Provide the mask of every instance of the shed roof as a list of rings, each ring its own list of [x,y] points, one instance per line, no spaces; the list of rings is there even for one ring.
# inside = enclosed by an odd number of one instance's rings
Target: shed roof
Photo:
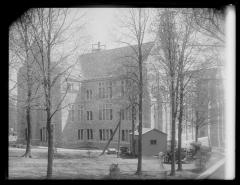
[[[142,128],[142,135],[143,135],[149,132],[150,131],[154,130],[160,133],[164,134],[168,135],[167,134],[155,128]],[[139,135],[138,131],[137,129],[134,133],[134,135]],[[131,131],[130,134],[132,134]]]

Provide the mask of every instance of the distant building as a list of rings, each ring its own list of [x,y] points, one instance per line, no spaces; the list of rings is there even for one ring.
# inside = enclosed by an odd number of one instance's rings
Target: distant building
[[[160,151],[161,152],[166,152],[167,148],[167,134],[157,129],[153,128],[143,128],[142,133],[142,152],[143,156],[151,156],[158,155]],[[138,131],[136,131],[134,132],[135,148],[135,152],[137,155],[138,151],[138,139],[139,135]],[[130,137],[130,143],[132,143],[132,137]],[[132,135],[132,134],[133,133],[129,134]]]
[[[194,73],[193,78],[195,77],[199,78],[198,84],[199,92],[201,92],[195,101],[195,104],[189,101],[194,99],[189,96],[188,101],[185,106],[184,113],[185,117],[183,118],[182,133],[183,146],[186,141],[195,141],[195,127],[194,123],[195,119],[194,104],[200,106],[197,108],[203,111],[205,115],[205,126],[201,127],[198,132],[198,137],[205,137],[209,135],[210,141],[212,146],[219,147],[224,147],[225,137],[224,129],[225,131],[224,108],[224,85],[223,87],[224,80],[221,67],[216,67],[195,71],[190,71],[190,73]],[[152,89],[152,93],[154,98],[152,98],[152,109],[154,120],[154,127],[159,129],[164,132],[168,134],[168,140],[171,140],[171,133],[170,110],[170,106],[169,102],[165,102],[160,98],[163,96],[156,96],[157,88],[156,87]],[[176,138],[177,140],[178,128],[178,123],[176,120]]]

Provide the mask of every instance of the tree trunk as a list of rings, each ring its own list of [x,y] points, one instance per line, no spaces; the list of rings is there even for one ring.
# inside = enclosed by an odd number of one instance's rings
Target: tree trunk
[[[178,128],[178,171],[181,171],[182,169],[181,154],[181,145],[182,139],[181,141],[182,136],[181,138],[182,134],[182,125],[183,109],[183,94],[184,96],[183,92],[184,88],[183,90],[183,78],[181,78],[180,87],[180,108],[179,117],[178,121],[179,119]]]
[[[26,112],[27,128],[27,140],[26,151],[24,155],[23,156],[23,157],[27,157],[31,158],[32,157],[31,154],[31,116],[30,107],[28,107]]]
[[[197,125],[195,128],[195,142],[198,142],[198,131],[199,129]]]
[[[132,144],[131,142],[132,146],[132,151],[131,151],[133,156],[135,156],[135,143],[134,134],[135,130],[134,132],[135,128],[134,119],[135,110],[134,112],[135,109],[133,105],[132,107]]]
[[[52,177],[53,159],[53,155],[54,153],[53,146],[53,125],[51,125],[51,121],[49,119],[47,122],[48,139],[48,157],[47,172],[47,179],[51,179]]]
[[[171,165],[171,171],[170,175],[173,176],[175,175],[175,97],[173,76],[172,75],[171,84],[171,89],[170,94],[171,92],[171,106],[172,112],[171,110],[172,124],[172,130],[171,147],[172,158]]]
[[[143,87],[142,70],[142,53],[140,43],[138,43],[139,48],[139,61],[138,59],[139,65],[139,121],[138,134],[139,132],[138,141],[138,163],[137,170],[136,174],[141,175],[142,173],[142,103]]]

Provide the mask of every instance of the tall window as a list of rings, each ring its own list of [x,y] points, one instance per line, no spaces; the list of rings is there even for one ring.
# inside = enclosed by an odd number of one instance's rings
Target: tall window
[[[112,106],[113,105],[109,104],[104,105],[106,106],[106,120],[112,120]]]
[[[102,130],[100,128],[99,133],[99,139],[102,140]]]
[[[125,110],[125,120],[131,120],[131,112],[130,108],[126,109]]]
[[[112,120],[113,118],[112,108],[112,104],[105,104],[103,105],[99,105],[99,120]]]
[[[91,111],[87,111],[87,120],[93,120],[93,112]]]
[[[84,129],[79,129],[78,132],[78,140],[83,140],[83,135],[84,131],[83,133]]]
[[[111,80],[108,84],[108,98],[112,98],[112,83]]]
[[[106,133],[106,138],[108,141],[109,137],[109,130],[107,128]]]
[[[98,94],[100,99],[102,96],[102,84],[103,83],[99,82],[99,93]]]
[[[83,109],[82,105],[78,105],[78,121],[84,120],[83,119]]]
[[[122,141],[125,141],[125,130],[122,130]]]
[[[99,105],[99,120],[103,120],[103,105]]]
[[[105,139],[105,129],[103,129],[103,137],[102,137],[104,141]]]
[[[87,129],[87,139],[89,140],[93,139],[93,130],[91,129]]]
[[[129,134],[128,130],[124,131],[126,132],[126,141],[130,140],[129,139]]]
[[[112,83],[111,81],[109,82],[99,82],[99,98],[112,98]]]
[[[48,138],[47,140],[48,136],[48,135],[46,127],[42,127],[40,130],[40,141],[43,142],[47,142]]]
[[[87,100],[93,99],[92,98],[92,90],[87,90],[86,92]]]

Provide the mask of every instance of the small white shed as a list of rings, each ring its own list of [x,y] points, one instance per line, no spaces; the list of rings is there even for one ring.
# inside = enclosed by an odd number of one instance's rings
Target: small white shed
[[[165,152],[167,149],[167,134],[157,129],[153,128],[143,128],[142,131],[142,155],[145,156],[149,156],[158,155],[160,151],[161,152]],[[138,151],[138,135],[139,135],[138,131],[136,131],[134,132],[135,148],[135,152],[137,155]],[[132,133],[130,133],[130,146],[132,146],[132,136],[131,138]]]

